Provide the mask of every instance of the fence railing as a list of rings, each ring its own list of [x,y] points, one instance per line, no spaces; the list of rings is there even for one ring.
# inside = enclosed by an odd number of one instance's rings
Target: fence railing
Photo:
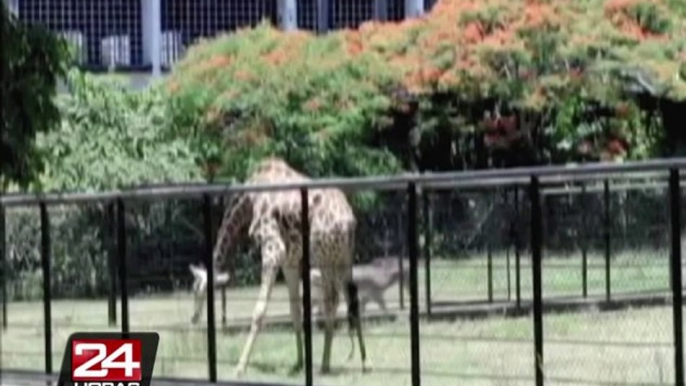
[[[68,204],[106,204],[110,222],[116,224],[116,249],[108,270],[116,273],[117,286],[111,283],[108,310],[110,325],[116,325],[116,299],[120,304],[120,326],[122,333],[131,331],[129,281],[132,274],[127,265],[127,250],[130,240],[126,223],[126,213],[135,202],[153,202],[162,198],[199,200],[202,210],[197,213],[202,220],[202,259],[208,270],[208,288],[214,288],[212,256],[216,230],[212,197],[249,191],[258,192],[298,189],[304,202],[313,189],[338,188],[348,191],[372,190],[377,192],[392,191],[406,196],[405,215],[406,237],[404,241],[409,262],[409,283],[401,282],[401,308],[403,285],[409,286],[409,339],[411,384],[417,386],[422,382],[422,365],[426,365],[421,354],[420,267],[425,270],[425,308],[428,315],[440,314],[441,310],[432,298],[432,233],[437,231],[431,225],[431,198],[437,191],[503,188],[514,189],[515,206],[525,206],[519,195],[527,197],[527,222],[531,275],[532,344],[533,381],[539,386],[551,377],[546,373],[544,347],[544,309],[543,282],[546,215],[545,197],[580,192],[585,195],[600,189],[605,207],[602,217],[606,227],[603,231],[605,282],[605,302],[611,302],[611,235],[609,221],[613,215],[609,210],[610,179],[638,176],[660,181],[645,186],[667,188],[663,209],[668,207],[669,281],[668,296],[671,300],[673,363],[673,378],[676,385],[684,385],[681,230],[681,193],[680,170],[686,166],[685,158],[618,164],[594,164],[570,167],[566,166],[538,167],[473,172],[413,174],[379,177],[315,180],[299,183],[254,185],[188,184],[169,186],[154,186],[99,193],[53,193],[36,195],[8,194],[0,198],[0,219],[2,266],[3,327],[8,330],[7,293],[8,274],[5,212],[14,207],[38,207],[40,217],[40,244],[45,372],[53,374],[52,276],[53,240],[51,236],[49,207]],[[302,276],[305,346],[305,385],[310,386],[314,383],[313,335],[314,331],[311,314],[312,297],[310,275]],[[208,291],[206,310],[207,323],[206,338],[207,377],[210,382],[218,382],[218,356],[214,291]],[[521,256],[525,242],[521,239],[515,243],[516,307],[521,307]],[[492,247],[488,247],[486,268],[488,280],[486,302],[494,302],[494,264]],[[582,296],[588,296],[588,271],[587,251],[583,248]],[[301,215],[304,245],[309,245],[309,216],[306,204]],[[310,272],[309,248],[304,248],[303,273]],[[509,261],[508,257],[508,300],[510,288]],[[521,236],[522,229],[514,229]],[[596,187],[599,180],[601,188]]]

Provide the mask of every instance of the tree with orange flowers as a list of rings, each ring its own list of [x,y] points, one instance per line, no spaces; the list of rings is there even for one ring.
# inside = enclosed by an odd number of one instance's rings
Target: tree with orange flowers
[[[640,159],[659,154],[671,132],[665,125],[670,119],[660,100],[680,103],[686,99],[686,25],[682,3],[667,0],[440,0],[427,15],[397,23],[367,22],[355,30],[344,30],[318,36],[303,32],[280,32],[265,24],[218,37],[192,47],[167,81],[172,103],[184,107],[184,113],[197,117],[192,128],[222,157],[223,173],[240,177],[245,163],[266,153],[279,154],[311,174],[369,174],[408,168],[413,160],[423,169],[475,168],[590,160]]]

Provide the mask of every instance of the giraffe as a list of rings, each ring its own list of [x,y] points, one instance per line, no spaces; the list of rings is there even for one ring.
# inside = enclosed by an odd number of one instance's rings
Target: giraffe
[[[256,192],[246,191],[233,197],[232,204],[225,211],[213,252],[213,263],[217,272],[243,230],[247,227],[248,235],[260,248],[262,265],[260,290],[253,313],[250,331],[235,371],[237,376],[244,373],[258,334],[262,326],[278,268],[282,269],[288,290],[291,316],[295,332],[297,354],[292,373],[301,370],[303,366],[302,321],[300,294],[302,243],[300,224],[301,208],[300,192],[296,189],[285,190]],[[348,307],[348,319],[352,339],[353,330],[357,331],[363,371],[367,371],[366,353],[359,315],[357,288],[352,279],[352,267],[354,251],[356,219],[344,193],[338,189],[327,188],[323,189],[311,189],[308,195],[308,203],[310,219],[310,241],[312,266],[320,269],[324,314],[324,348],[320,371],[324,374],[330,372],[330,360],[335,318],[339,300],[339,291],[344,293]],[[294,183],[308,181],[308,177],[295,170],[282,159],[274,157],[261,160],[245,182],[245,186],[263,183]],[[195,305],[191,323],[196,324],[205,301],[207,288],[206,283],[194,289]]]

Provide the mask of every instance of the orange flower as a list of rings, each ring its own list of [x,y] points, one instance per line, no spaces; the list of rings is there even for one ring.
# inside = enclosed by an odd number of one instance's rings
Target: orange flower
[[[321,103],[318,97],[309,99],[307,102],[304,103],[303,108],[306,111],[310,112],[314,112],[318,111],[321,107]]]
[[[231,58],[225,55],[215,55],[210,59],[209,64],[212,67],[216,68],[220,67],[227,66],[231,63]]]
[[[465,28],[463,34],[464,38],[467,43],[472,44],[476,43],[482,40],[484,36],[484,30],[480,22],[470,22]]]

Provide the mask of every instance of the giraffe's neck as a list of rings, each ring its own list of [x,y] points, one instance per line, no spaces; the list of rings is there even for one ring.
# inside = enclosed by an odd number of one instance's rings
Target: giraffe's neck
[[[235,197],[231,204],[231,211],[226,211],[219,230],[213,253],[213,262],[216,267],[226,260],[229,252],[239,236],[241,229],[250,221],[252,214],[250,202],[247,194],[242,194]]]

